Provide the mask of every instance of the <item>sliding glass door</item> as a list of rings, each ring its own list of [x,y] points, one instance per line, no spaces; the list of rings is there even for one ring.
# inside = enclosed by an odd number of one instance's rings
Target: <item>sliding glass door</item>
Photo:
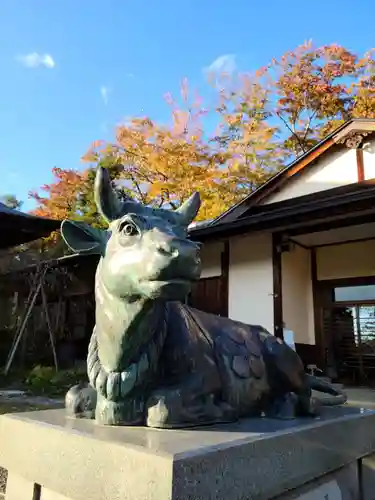
[[[323,311],[324,324],[323,328],[326,350],[326,364],[334,368],[339,378],[348,378],[359,384],[368,383],[375,379],[375,284],[351,285],[342,283],[331,287],[331,302]]]

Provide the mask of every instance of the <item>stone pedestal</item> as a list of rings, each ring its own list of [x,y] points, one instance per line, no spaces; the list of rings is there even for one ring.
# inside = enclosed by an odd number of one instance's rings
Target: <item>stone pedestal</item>
[[[269,499],[278,497],[282,500],[296,498],[304,499],[352,500],[364,497],[363,476],[361,459],[375,450],[375,411],[347,408],[326,409],[320,418],[286,421],[263,419],[250,419],[234,424],[179,431],[165,431],[142,428],[113,428],[100,426],[91,421],[67,419],[63,410],[50,410],[18,414],[0,416],[0,464],[9,471],[6,500],[130,500]]]

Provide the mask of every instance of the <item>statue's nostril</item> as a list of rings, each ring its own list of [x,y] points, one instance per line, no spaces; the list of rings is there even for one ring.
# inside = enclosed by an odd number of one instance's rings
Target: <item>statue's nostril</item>
[[[164,246],[159,246],[158,249],[159,253],[166,256],[170,254],[169,253],[166,247]]]
[[[167,244],[160,244],[158,247],[158,251],[163,255],[171,257],[178,257],[179,255],[179,250],[175,247],[173,247]]]

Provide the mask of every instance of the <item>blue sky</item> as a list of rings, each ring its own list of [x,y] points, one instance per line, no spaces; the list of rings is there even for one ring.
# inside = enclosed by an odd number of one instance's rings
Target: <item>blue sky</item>
[[[238,70],[252,70],[267,63],[272,58],[312,38],[315,44],[338,43],[361,54],[375,45],[375,37],[371,20],[375,18],[375,1],[362,0],[360,9],[350,0],[317,0],[311,3],[298,0],[253,2],[244,0],[229,2],[222,0],[151,1],[105,0],[2,0],[0,4],[0,61],[2,69],[0,81],[0,194],[11,193],[24,200],[24,210],[32,209],[33,203],[27,200],[27,192],[52,180],[51,167],[82,168],[80,158],[95,139],[111,139],[115,125],[129,116],[147,115],[159,121],[167,120],[170,112],[162,97],[168,90],[177,95],[181,79],[187,77],[191,86],[198,87],[204,96],[206,87],[203,69],[222,56],[234,55]]]

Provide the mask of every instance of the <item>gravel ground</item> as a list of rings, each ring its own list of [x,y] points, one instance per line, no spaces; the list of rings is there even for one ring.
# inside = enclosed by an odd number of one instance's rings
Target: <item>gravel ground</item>
[[[6,488],[7,478],[8,473],[7,470],[0,467],[0,500],[2,500],[3,496],[5,493]]]

